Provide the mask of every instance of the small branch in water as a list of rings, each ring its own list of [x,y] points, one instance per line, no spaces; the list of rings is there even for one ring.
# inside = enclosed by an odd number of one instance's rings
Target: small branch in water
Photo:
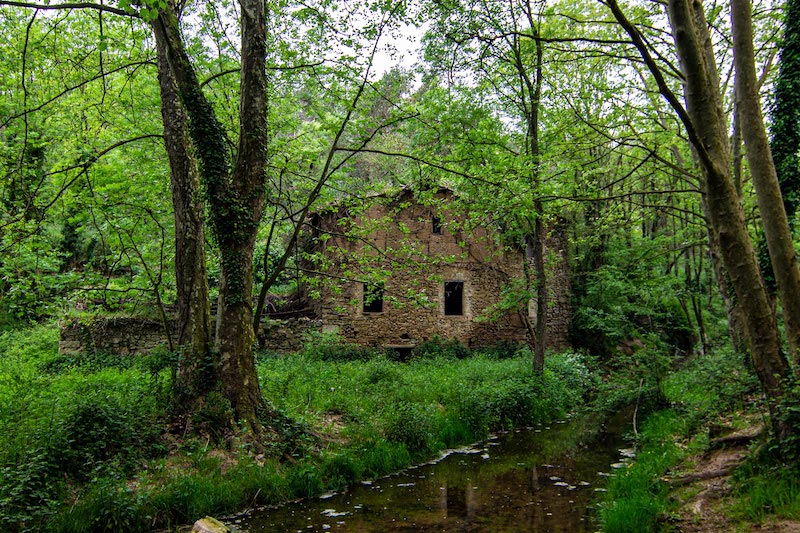
[[[632,423],[634,435],[638,435],[637,424],[637,416],[641,394],[643,386],[643,378],[640,379],[639,389],[637,394],[637,398],[635,407],[633,415],[633,419]]]

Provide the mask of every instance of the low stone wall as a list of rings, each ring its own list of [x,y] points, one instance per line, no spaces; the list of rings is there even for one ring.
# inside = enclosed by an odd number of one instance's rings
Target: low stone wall
[[[302,349],[305,334],[309,332],[320,332],[322,328],[322,320],[303,317],[275,320],[269,318],[262,320],[257,336],[258,343],[261,348],[275,353],[284,354],[295,353]]]
[[[167,344],[163,326],[159,321],[137,317],[94,317],[88,320],[75,319],[60,326],[59,354],[90,353],[111,353],[121,355],[139,355],[148,353],[158,346]]]
[[[145,355],[158,346],[166,347],[167,341],[162,323],[155,320],[138,317],[95,317],[88,320],[75,319],[60,325],[59,354],[100,353],[109,353],[121,355]],[[293,318],[284,320],[265,319],[262,323],[257,336],[260,347],[276,353],[285,354],[296,352],[302,348],[304,335],[307,331],[320,331],[321,321],[307,318]],[[177,335],[176,328],[171,324],[173,340]]]

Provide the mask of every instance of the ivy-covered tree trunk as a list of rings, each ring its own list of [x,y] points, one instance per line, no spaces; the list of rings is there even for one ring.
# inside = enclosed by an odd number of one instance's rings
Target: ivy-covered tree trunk
[[[255,338],[253,320],[253,252],[259,224],[263,211],[266,171],[267,120],[266,83],[266,30],[265,7],[263,0],[241,0],[242,27],[240,103],[239,115],[240,131],[236,163],[231,178],[222,183],[208,185],[209,202],[216,235],[220,247],[222,271],[216,345],[221,359],[221,377],[226,397],[230,400],[239,420],[252,425],[252,430],[260,427],[256,415],[262,399],[255,366],[254,350]]]
[[[233,170],[230,165],[224,131],[202,89],[186,52],[174,8],[162,9],[154,23],[156,38],[164,39],[171,71],[176,81],[180,97],[189,119],[189,133],[198,156],[214,237],[219,248],[221,268],[221,277],[216,342],[219,363],[216,371],[223,394],[229,402],[238,421],[256,435],[262,429],[256,414],[262,400],[255,367],[252,316],[252,266],[253,250],[259,222],[263,211],[266,155],[266,25],[263,0],[241,0],[242,31],[240,89],[239,143]]]
[[[790,227],[794,227],[797,210],[800,205],[800,0],[786,0],[784,6],[784,36],[779,58],[779,71],[775,83],[770,146],[776,168],[786,212]]]
[[[216,385],[216,377],[207,375],[211,357],[211,321],[205,255],[204,214],[196,159],[192,153],[187,128],[187,118],[179,99],[177,87],[169,66],[164,38],[156,38],[157,56],[165,148],[169,159],[172,197],[175,226],[175,264],[178,316],[178,337],[177,342],[180,347],[180,359],[174,386],[178,408],[191,408],[191,398]]]
[[[800,348],[800,274],[789,225],[760,107],[753,46],[753,36],[750,0],[731,0],[731,14],[735,71],[735,80],[742,134],[746,148],[746,154],[755,189],[771,263],[782,307],[788,344],[796,359]]]
[[[792,230],[795,226],[798,206],[800,205],[800,0],[785,0],[784,35],[778,63],[779,71],[774,86],[774,99],[772,108],[771,135],[770,146],[788,224]],[[800,364],[800,350],[795,349],[795,364]]]

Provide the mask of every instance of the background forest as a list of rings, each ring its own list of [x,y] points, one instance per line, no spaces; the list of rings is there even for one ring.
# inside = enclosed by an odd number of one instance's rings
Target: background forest
[[[216,507],[187,500],[150,465],[181,445],[164,438],[164,428],[188,427],[230,448],[231,438],[245,448],[239,475],[266,457],[321,449],[286,391],[302,365],[324,375],[320,360],[370,360],[350,373],[374,384],[404,373],[417,389],[416,370],[331,338],[310,339],[298,369],[255,351],[255,330],[267,303],[291,297],[301,284],[337,283],[302,270],[313,258],[299,254],[311,214],[335,205],[368,206],[375,195],[409,188],[425,203],[441,185],[455,191],[475,226],[490,220],[502,245],[527,252],[527,275],[509,286],[504,303],[509,309],[537,306],[528,346],[504,355],[483,354],[459,375],[464,387],[491,362],[511,358],[492,374],[506,389],[482,381],[466,400],[446,384],[436,400],[454,413],[417,435],[403,429],[434,416],[398,391],[405,406],[393,420],[381,403],[364,407],[332,393],[317,412],[363,413],[361,434],[374,454],[348,470],[324,460],[319,480],[296,469],[270,492],[262,489],[271,473],[247,474],[253,485],[215,508],[232,510],[256,493],[265,501],[318,493],[324,488],[396,469],[416,456],[483,436],[486,431],[569,410],[594,395],[606,410],[645,394],[654,409],[685,401],[692,384],[667,386],[669,373],[688,363],[696,386],[726,389],[716,409],[738,408],[749,393],[770,419],[771,445],[779,461],[794,462],[798,445],[798,394],[793,381],[800,343],[800,279],[794,245],[800,146],[800,2],[763,2],[615,1],[282,1],[38,3],[0,0],[0,332],[0,433],[8,434],[0,459],[0,522],[18,529],[104,527],[179,524]],[[58,322],[128,315],[179,321],[179,334],[161,352],[140,360],[110,356],[58,357]],[[544,243],[555,227],[569,236],[573,352],[557,355],[547,352],[548,261]],[[446,342],[419,350],[420,359],[458,361],[466,351]],[[141,486],[171,485],[175,492],[146,497],[123,483],[141,469],[151,472]],[[393,62],[408,34],[420,36],[417,61]],[[518,403],[494,401],[495,411],[475,407],[505,389]],[[366,421],[368,411],[382,412],[380,436]],[[599,376],[618,371],[620,397]],[[379,282],[391,273],[375,271],[368,281]],[[522,371],[536,386],[511,379]],[[196,464],[206,478],[216,465]]]

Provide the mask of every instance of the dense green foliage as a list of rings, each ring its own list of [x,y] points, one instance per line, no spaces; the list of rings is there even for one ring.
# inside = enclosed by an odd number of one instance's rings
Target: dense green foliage
[[[690,354],[697,340],[696,318],[687,313],[687,301],[701,293],[710,280],[706,279],[694,280],[683,278],[665,270],[670,260],[664,253],[664,248],[669,246],[671,238],[662,237],[654,239],[639,239],[634,246],[628,248],[612,242],[600,257],[595,256],[594,260],[603,263],[587,271],[580,271],[575,294],[576,312],[572,323],[571,338],[576,346],[585,348],[595,355],[610,356],[631,339],[646,339],[678,354]],[[720,312],[712,308],[704,311],[713,314]]]
[[[65,531],[148,530],[154,525],[187,523],[204,514],[230,512],[255,503],[273,503],[312,495],[398,470],[443,449],[483,439],[491,431],[552,420],[581,405],[597,379],[582,356],[570,353],[551,357],[542,376],[532,374],[527,349],[511,355],[505,350],[474,353],[452,343],[435,342],[406,363],[367,351],[333,341],[310,340],[301,355],[286,357],[263,354],[258,368],[263,390],[277,408],[269,421],[277,437],[266,456],[255,456],[243,441],[227,451],[214,444],[215,405],[206,406],[208,436],[175,441],[164,432],[170,386],[169,357],[157,353],[147,356],[57,356],[56,327],[43,326],[0,335],[0,500],[0,523],[8,529]]]
[[[275,411],[263,415],[270,437],[266,454],[230,431],[231,401],[213,391],[186,420],[170,420],[177,355],[162,352],[128,359],[106,354],[56,355],[57,328],[51,321],[78,313],[151,312],[176,299],[175,226],[151,23],[168,2],[100,2],[101,9],[37,9],[0,2],[0,248],[0,391],[0,525],[9,529],[134,530],[189,521],[200,515],[305,496],[390,472],[445,448],[485,437],[488,432],[551,419],[589,400],[604,414],[630,403],[653,415],[638,429],[639,460],[610,483],[601,518],[606,530],[653,530],[671,508],[659,476],[704,442],[704,424],[722,412],[754,407],[743,403],[758,387],[743,355],[728,348],[727,310],[737,303],[711,244],[700,168],[679,121],[660,98],[639,59],[633,61],[627,37],[605,12],[609,2],[564,1],[520,2],[457,0],[446,2],[267,2],[269,26],[266,57],[268,145],[265,150],[264,220],[232,223],[247,198],[220,192],[237,157],[241,30],[235,1],[184,3],[180,30],[203,93],[184,94],[185,104],[202,100],[203,120],[188,121],[210,177],[202,191],[213,232],[206,259],[211,300],[219,292],[221,258],[211,247],[259,223],[254,264],[256,284],[289,298],[302,287],[385,280],[393,272],[369,266],[369,257],[350,258],[360,266],[331,281],[328,264],[303,248],[309,212],[345,205],[352,221],[380,194],[409,188],[422,203],[465,212],[462,232],[489,225],[498,245],[522,251],[537,224],[566,235],[574,351],[548,357],[542,375],[533,374],[529,349],[504,345],[474,353],[452,339],[433,338],[406,354],[358,346],[331,334],[311,337],[297,357],[260,353],[258,370],[265,397]],[[765,90],[775,89],[773,143],[790,217],[797,204],[797,112],[798,1],[789,0],[784,15],[771,4],[755,11],[757,60]],[[797,483],[768,457],[795,462],[800,456],[799,430],[741,476],[742,517],[761,521],[766,510],[797,517]],[[681,81],[661,2],[625,6],[676,93]],[[379,68],[379,53],[393,51],[386,38],[408,27],[427,28],[415,70]],[[501,311],[528,309],[532,296],[550,274],[509,280],[502,293]],[[736,160],[737,185],[753,236],[761,231],[747,168]],[[792,388],[777,410],[790,427],[800,428],[800,392]],[[394,269],[420,257],[414,242],[382,250]],[[726,7],[722,3],[706,15],[721,41],[730,41]],[[347,230],[350,240],[367,239],[387,219]],[[442,185],[457,192],[453,205],[437,206],[432,194]],[[778,76],[771,67],[782,20],[786,29]],[[724,47],[715,50],[721,74],[730,68],[730,55]],[[673,441],[699,431],[686,448]],[[734,94],[724,93],[723,108],[733,109]],[[245,285],[235,272],[226,283]],[[313,264],[324,276],[301,270]]]
[[[169,392],[168,378],[142,360],[120,366],[118,357],[98,357],[80,361],[60,359],[57,354],[57,328],[47,324],[33,329],[6,333],[0,336],[0,404],[2,408],[0,415],[0,496],[3,526],[23,526],[38,530],[67,501],[81,496],[83,490],[95,491],[97,498],[106,493],[97,486],[115,479],[121,483],[139,468],[143,460],[164,454],[166,450],[161,439],[164,425],[163,417]],[[74,495],[75,483],[86,487]],[[116,514],[110,507],[106,513]]]
[[[484,438],[490,431],[528,424],[532,421],[549,419],[581,404],[583,393],[593,385],[593,377],[580,356],[567,354],[552,357],[543,376],[535,376],[530,368],[527,348],[511,358],[498,360],[494,354],[478,354],[467,358],[438,354],[432,357],[417,357],[405,364],[385,357],[374,357],[366,361],[342,360],[331,362],[328,348],[315,348],[311,352],[295,357],[272,357],[261,364],[260,371],[264,392],[291,416],[302,417],[305,412],[334,414],[368,431],[374,431],[376,412],[385,419],[377,425],[383,427],[389,440],[405,444],[414,452],[426,452]]]
[[[800,3],[794,0],[785,0],[784,36],[781,45],[778,75],[775,80],[774,97],[771,116],[772,120],[770,146],[777,171],[789,223],[794,228],[797,209],[800,202],[800,164],[798,164],[798,150],[800,142],[800,75]]]
[[[663,395],[672,407],[654,411],[646,417],[634,438],[637,454],[635,461],[626,468],[617,470],[610,479],[600,504],[599,519],[604,532],[629,532],[669,530],[668,516],[676,507],[678,500],[670,498],[670,488],[664,477],[683,460],[706,449],[709,442],[709,427],[717,418],[753,409],[748,400],[758,387],[758,382],[742,357],[723,351],[701,358],[696,358],[662,381]]]

